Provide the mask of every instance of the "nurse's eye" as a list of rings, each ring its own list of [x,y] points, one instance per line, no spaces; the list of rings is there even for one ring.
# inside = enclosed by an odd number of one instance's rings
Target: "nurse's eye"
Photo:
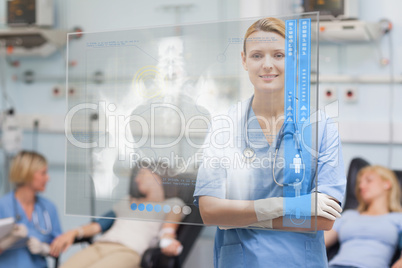
[[[263,56],[260,54],[253,54],[252,53],[251,58],[257,59],[261,59]]]
[[[286,56],[282,53],[277,53],[273,56],[277,59],[281,59],[285,57]]]

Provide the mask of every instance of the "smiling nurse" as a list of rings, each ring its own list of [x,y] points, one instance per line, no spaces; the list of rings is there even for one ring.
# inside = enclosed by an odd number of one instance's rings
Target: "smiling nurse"
[[[276,31],[269,31],[259,30],[255,27],[250,27],[246,34],[244,49],[241,54],[243,67],[248,72],[250,81],[254,86],[254,98],[252,104],[252,108],[269,143],[272,143],[272,138],[277,131],[278,124],[282,124],[281,120],[284,109],[284,83],[285,53],[284,49],[285,45],[285,29],[279,26]]]
[[[316,217],[318,233],[309,233],[291,232],[315,230],[314,223],[309,229],[284,226],[283,221],[285,212],[283,190],[274,178],[283,183],[283,166],[275,166],[274,172],[271,166],[259,166],[255,163],[264,163],[263,159],[272,154],[275,146],[271,146],[275,141],[284,121],[285,33],[285,24],[282,20],[274,18],[265,18],[257,21],[249,27],[245,35],[244,48],[241,54],[242,63],[254,88],[254,95],[242,103],[240,121],[237,114],[238,108],[234,107],[229,110],[227,117],[231,118],[235,125],[243,131],[247,124],[246,133],[238,136],[243,145],[247,143],[246,138],[250,140],[257,161],[252,161],[251,165],[238,165],[236,155],[243,155],[244,148],[221,147],[216,145],[228,144],[231,137],[227,132],[228,121],[214,120],[209,132],[204,149],[204,161],[199,170],[194,196],[205,224],[223,226],[217,229],[214,251],[214,267],[328,267],[322,230],[329,230],[341,211],[339,201],[343,200],[346,182],[338,133],[335,126],[324,115],[318,125],[318,149],[317,168],[312,167],[310,182],[316,174],[318,185],[312,187],[311,193],[301,198],[308,196],[310,205],[304,210]],[[211,166],[208,160],[213,157],[222,159],[228,158],[234,161],[228,165]],[[288,232],[276,232],[261,229],[282,229]],[[317,211],[314,206],[317,201]],[[243,227],[254,227],[258,229]]]

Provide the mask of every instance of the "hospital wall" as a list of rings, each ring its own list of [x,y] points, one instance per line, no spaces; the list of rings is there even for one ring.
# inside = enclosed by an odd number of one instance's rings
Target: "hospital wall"
[[[370,1],[360,1],[360,7],[359,16],[361,20],[376,22],[386,18],[393,23],[392,31],[379,40],[357,44],[320,44],[320,73],[321,77],[334,75],[339,79],[348,75],[362,80],[364,82],[351,82],[338,83],[334,81],[320,84],[321,90],[325,90],[326,87],[333,87],[337,89],[339,104],[339,115],[338,119],[343,147],[345,163],[348,164],[353,157],[362,157],[370,162],[387,166],[396,169],[402,169],[402,116],[402,107],[400,103],[402,99],[402,88],[401,84],[402,62],[398,59],[402,59],[401,42],[402,20],[395,8],[402,6],[399,1],[388,0],[381,3]],[[357,90],[357,100],[349,102],[345,93],[348,88]],[[388,65],[381,64],[382,59],[390,60]],[[395,79],[394,83],[380,81]],[[321,97],[321,105],[325,106],[325,102]]]
[[[399,11],[402,6],[399,0],[385,0],[380,3],[374,0],[360,0],[359,19],[375,22],[385,18],[393,23],[392,31],[377,42],[351,43],[320,43],[319,75],[328,79],[320,83],[320,92],[329,87],[336,89],[338,97],[335,103],[336,109],[331,108],[334,114],[334,119],[339,125],[343,147],[343,153],[346,169],[352,158],[359,156],[373,163],[380,164],[402,170],[402,104],[402,87],[399,78],[402,72],[402,22]],[[7,66],[5,70],[6,88],[18,115],[30,119],[39,117],[39,133],[36,140],[30,122],[24,122],[24,149],[36,149],[47,157],[49,161],[50,180],[45,195],[58,205],[63,230],[67,230],[90,221],[87,217],[64,215],[64,179],[65,139],[64,132],[60,130],[66,109],[65,99],[52,96],[52,87],[56,84],[64,84],[66,67],[65,48],[46,58],[20,58],[20,67]],[[219,20],[229,20],[245,17],[291,13],[291,1],[223,0],[218,1],[212,0],[198,1],[192,0],[152,1],[124,0],[110,1],[104,0],[68,1],[56,0],[57,27],[63,29],[71,29],[77,25],[85,31],[102,31],[137,27]],[[196,246],[197,253],[190,256],[187,267],[211,267],[214,227],[205,230]],[[400,83],[375,82],[341,82],[343,75],[364,76],[386,78],[392,76]],[[179,4],[191,4],[178,21],[172,6]],[[345,99],[344,91],[350,87],[358,91],[357,101],[350,102]],[[24,73],[28,70],[34,70],[37,79],[29,85],[23,81]],[[5,27],[4,6],[0,5],[0,29]],[[74,246],[72,250],[62,256],[62,261],[78,250],[81,246]],[[380,65],[381,55],[391,60],[388,65]],[[330,103],[320,96],[320,107],[324,108]],[[0,154],[0,167],[4,165],[4,155]],[[5,179],[3,167],[1,174],[2,186]],[[56,132],[51,125],[58,125]],[[4,193],[4,186],[0,188],[0,193]],[[390,139],[390,130],[394,132]],[[81,204],[86,208],[90,204]]]

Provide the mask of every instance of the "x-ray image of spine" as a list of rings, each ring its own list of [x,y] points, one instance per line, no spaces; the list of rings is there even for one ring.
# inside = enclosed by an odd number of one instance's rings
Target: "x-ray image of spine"
[[[183,87],[186,81],[186,75],[184,67],[183,52],[183,42],[181,38],[177,37],[170,37],[160,40],[157,47],[158,51],[157,66],[147,65],[139,69],[134,76],[132,89],[135,93],[137,99],[141,99],[141,103],[152,101],[159,99],[168,98],[165,100],[171,102],[186,91]]]
[[[185,80],[186,74],[184,69],[183,50],[183,41],[178,37],[169,37],[161,40],[158,53],[159,57],[159,61],[157,66],[163,79],[167,84],[159,86],[166,86],[168,87],[166,91],[171,95],[179,94]]]
[[[95,187],[96,198],[109,199],[112,197],[113,190],[119,182],[118,178],[113,171],[113,167],[115,163],[117,156],[117,152],[116,148],[105,148],[97,152],[93,152],[92,156],[93,166],[93,172],[92,177]]]
[[[143,103],[134,109],[131,115],[130,127],[135,140],[140,139],[145,133],[140,123],[133,117],[139,117],[145,121],[149,127],[148,140],[140,149],[142,155],[158,162],[166,162],[170,168],[171,175],[191,170],[195,168],[194,157],[199,148],[195,145],[197,139],[199,145],[201,145],[205,135],[201,134],[189,139],[186,135],[186,130],[191,122],[191,128],[208,129],[209,113],[205,108],[198,106],[193,98],[194,94],[193,87],[186,74],[183,56],[183,40],[179,37],[170,37],[161,39],[158,48],[158,64],[152,73],[154,74],[153,81],[142,74],[142,78],[137,75],[135,89],[140,92],[145,90],[148,94],[140,93],[143,97],[149,96]]]
[[[123,84],[112,84],[97,88],[98,98],[103,104],[98,117],[105,121],[105,146],[94,149],[92,155],[92,178],[95,185],[97,198],[110,198],[114,196],[114,191],[121,187],[116,188],[122,176],[129,176],[131,168],[140,159],[147,158],[151,161],[167,163],[172,176],[184,172],[191,172],[198,168],[194,157],[203,143],[210,119],[209,111],[196,103],[194,91],[198,91],[194,87],[195,82],[190,81],[186,74],[183,53],[184,48],[182,39],[178,37],[170,37],[159,40],[157,48],[158,54],[157,65],[146,65],[136,69],[131,86],[125,88]],[[187,128],[198,129],[199,133],[187,133]],[[115,67],[118,63],[116,59],[112,59],[110,65]]]
[[[130,107],[130,101],[133,97],[133,94],[127,93],[128,98],[124,99],[114,99],[105,95],[100,93],[99,98],[104,105],[100,105],[99,114],[100,121],[104,120],[105,129],[105,133],[102,137],[104,145],[93,149],[92,156],[92,177],[95,188],[96,197],[99,198],[109,199],[113,197],[113,192],[119,181],[119,174],[129,174],[128,161],[131,154],[135,152],[133,142],[126,137],[132,137],[131,131],[127,126],[132,104]],[[121,171],[116,173],[116,170]]]

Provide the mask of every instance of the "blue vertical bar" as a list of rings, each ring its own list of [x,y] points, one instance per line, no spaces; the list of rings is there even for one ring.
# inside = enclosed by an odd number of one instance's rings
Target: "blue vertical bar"
[[[285,20],[285,27],[286,34],[285,43],[285,81],[284,104],[284,114],[285,118],[283,128],[290,133],[294,133],[294,124],[296,117],[296,99],[297,65],[297,20]],[[277,138],[282,138],[283,153],[278,152],[278,154],[283,156],[285,165],[283,172],[283,197],[285,197],[285,214],[286,214],[283,220],[283,226],[292,226],[291,219],[291,215],[294,214],[294,202],[288,202],[293,199],[286,198],[287,197],[294,197],[294,188],[288,184],[292,183],[294,180],[293,175],[294,171],[290,168],[295,154],[294,141],[291,134],[286,136]]]
[[[286,20],[285,49],[285,82],[284,105],[284,112],[285,118],[283,128],[292,132],[294,131],[293,124],[296,118],[295,113],[296,115],[296,95],[297,69],[297,20]],[[292,138],[290,135],[286,135],[283,139],[283,154],[285,163],[283,183],[287,183],[292,182],[292,173],[289,165],[293,162],[294,154],[294,143]],[[292,196],[291,188],[284,187],[283,192],[284,196]]]
[[[284,219],[284,226],[289,226],[305,228],[311,227],[312,223],[311,210],[311,195],[309,195],[311,191],[310,187],[311,183],[311,156],[307,148],[310,148],[311,142],[311,127],[303,128],[304,126],[308,125],[310,113],[310,75],[311,61],[310,57],[311,37],[311,19],[299,19],[298,54],[298,77],[297,108],[297,121],[295,125],[295,133],[296,137],[293,137],[294,142],[299,141],[302,150],[296,154],[296,158],[300,157],[302,166],[298,172],[291,169],[289,170],[290,184],[298,181],[302,181],[300,188],[300,196],[293,195],[294,198],[290,198],[286,199],[286,213],[288,214]],[[289,194],[293,191],[288,187]],[[287,197],[293,197],[288,194]]]
[[[310,111],[310,82],[311,60],[311,19],[300,19],[299,30],[300,35],[299,42],[299,70],[298,101],[298,116],[297,121],[300,127],[304,122],[308,123],[309,119]]]
[[[289,184],[284,186],[285,207],[286,207],[283,225],[290,227],[296,227],[307,228],[311,226],[311,200],[310,195],[305,195],[310,193],[311,168],[311,158],[305,145],[311,145],[311,127],[307,131],[303,131],[303,124],[309,122],[310,108],[310,80],[311,58],[311,19],[299,19],[299,25],[295,24],[295,41],[298,45],[292,47],[295,49],[291,59],[292,65],[285,63],[285,104],[285,128],[288,123],[287,131],[296,135],[287,135],[284,139],[285,144],[284,151],[285,162],[284,177],[284,182]],[[297,198],[294,183],[302,181],[300,192],[301,197]],[[297,95],[296,97],[296,86],[289,88],[286,83],[289,85],[288,79],[294,81],[298,78]],[[296,171],[295,164],[298,159],[302,158],[302,165],[300,170]],[[301,153],[297,147],[298,142],[302,148]],[[286,34],[290,33],[287,25],[286,30]],[[290,109],[288,104],[290,101],[292,104]],[[292,110],[292,117],[288,110]],[[286,75],[292,75],[293,77],[286,77]],[[292,119],[296,121],[292,124]],[[287,48],[290,44],[286,44]]]
[[[286,29],[285,52],[285,95],[284,93],[285,103],[284,107],[285,122],[295,122],[295,99],[296,85],[297,55],[297,20],[286,20]]]
[[[300,19],[299,24],[299,78],[298,91],[297,126],[300,132],[299,138],[301,139],[302,152],[303,152],[302,158],[305,169],[304,179],[300,194],[306,194],[311,192],[311,161],[312,161],[310,152],[308,154],[308,148],[311,148],[312,138],[310,122],[310,84],[311,62],[311,19]]]

